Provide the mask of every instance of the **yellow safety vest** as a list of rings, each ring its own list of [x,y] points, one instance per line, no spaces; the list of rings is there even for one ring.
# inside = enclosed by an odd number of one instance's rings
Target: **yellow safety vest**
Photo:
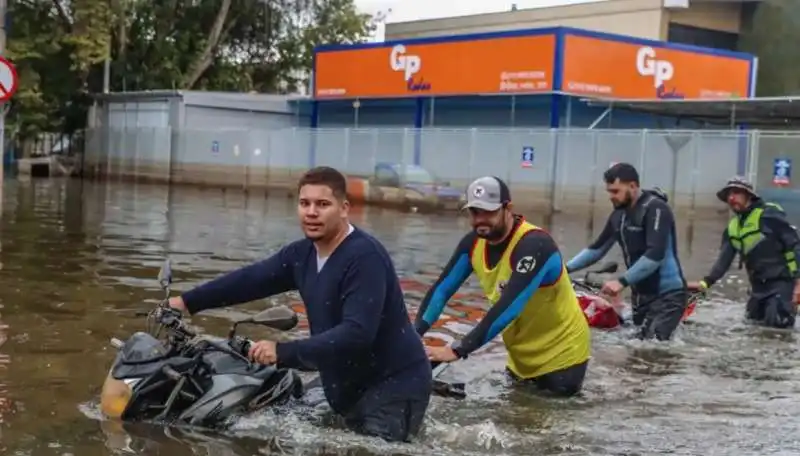
[[[516,320],[503,331],[502,336],[508,353],[507,364],[509,369],[520,378],[534,378],[587,361],[590,357],[591,337],[589,326],[579,304],[565,267],[562,263],[562,274],[556,283],[539,287]],[[486,251],[487,243],[485,239],[479,238],[472,250],[471,260],[472,268],[488,300],[493,304],[497,302],[513,271],[510,261],[511,252],[526,232],[541,229],[524,220],[513,234],[511,241],[494,269],[488,269]]]
[[[743,261],[753,249],[762,242],[765,238],[761,230],[761,218],[765,208],[759,207],[752,210],[744,220],[740,222],[739,217],[733,217],[730,221],[728,227],[728,236],[733,247],[739,253]],[[789,272],[794,273],[797,269],[797,264],[794,252],[788,251],[783,253]],[[775,203],[766,203],[766,205],[776,208],[782,212],[784,211],[781,206]]]

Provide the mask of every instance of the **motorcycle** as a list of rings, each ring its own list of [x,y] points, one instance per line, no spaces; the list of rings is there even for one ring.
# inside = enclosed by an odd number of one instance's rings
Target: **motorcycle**
[[[610,262],[596,270],[586,272],[582,279],[570,278],[577,295],[579,303],[591,327],[603,329],[615,329],[623,325],[626,319],[623,315],[626,311],[620,296],[609,300],[602,296],[600,292],[604,281],[595,279],[598,274],[612,274],[618,271],[618,263]],[[694,291],[689,294],[688,304],[681,319],[685,323],[694,313],[697,303],[706,298],[705,291]]]
[[[147,318],[147,332],[136,332],[124,341],[112,337],[111,344],[118,352],[105,380],[101,391],[101,410],[107,417],[125,422],[142,421],[210,427],[223,427],[236,417],[286,402],[291,398],[301,398],[305,391],[305,386],[295,370],[253,363],[248,358],[251,341],[236,334],[237,326],[245,324],[261,325],[281,331],[289,331],[297,326],[299,319],[294,311],[286,307],[272,307],[248,318],[235,321],[226,338],[203,334],[182,320],[182,313],[168,306],[172,278],[170,262],[166,260],[157,276],[165,297],[153,310],[136,314]]]

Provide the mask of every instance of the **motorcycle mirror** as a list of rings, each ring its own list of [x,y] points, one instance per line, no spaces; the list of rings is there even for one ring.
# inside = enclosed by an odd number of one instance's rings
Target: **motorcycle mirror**
[[[284,306],[278,306],[269,308],[257,314],[237,323],[249,323],[263,325],[281,331],[289,331],[295,328],[299,323],[298,315],[291,308]]]
[[[171,263],[169,259],[166,259],[159,270],[158,279],[162,289],[166,290],[172,282]]]

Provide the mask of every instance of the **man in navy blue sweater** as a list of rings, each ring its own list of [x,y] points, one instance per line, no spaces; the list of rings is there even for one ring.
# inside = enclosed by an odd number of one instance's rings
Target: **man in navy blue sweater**
[[[298,213],[305,238],[289,244],[269,258],[234,271],[171,299],[170,306],[194,314],[203,310],[239,304],[297,289],[304,302],[310,329],[310,338],[285,342],[261,341],[253,344],[250,355],[253,360],[266,364],[318,370],[327,401],[335,412],[345,417],[345,422],[354,431],[392,441],[404,441],[419,431],[433,390],[431,368],[421,340],[409,318],[396,272],[389,254],[377,240],[349,223],[345,176],[333,168],[319,167],[310,170],[300,179]]]

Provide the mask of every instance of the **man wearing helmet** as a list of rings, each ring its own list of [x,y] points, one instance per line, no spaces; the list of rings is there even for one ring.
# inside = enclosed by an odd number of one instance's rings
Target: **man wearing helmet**
[[[710,272],[702,281],[689,283],[689,289],[707,289],[721,279],[730,267],[737,253],[740,258],[740,267],[744,264],[751,287],[751,292],[746,309],[746,318],[769,327],[780,328],[794,327],[796,314],[795,304],[800,302],[800,276],[797,265],[797,259],[800,254],[800,238],[794,227],[788,221],[780,205],[763,201],[758,195],[750,182],[741,177],[734,177],[717,193],[717,197],[728,205],[734,214],[723,233],[720,253]]]
[[[625,274],[604,284],[603,293],[616,297],[624,288],[631,286],[633,293],[633,323],[641,328],[640,338],[664,340],[670,339],[682,319],[688,300],[686,285],[677,253],[677,238],[674,217],[662,190],[641,190],[637,170],[629,163],[618,163],[606,170],[604,177],[607,191],[614,207],[603,230],[595,241],[567,262],[567,269],[570,273],[590,266],[603,258],[616,242],[620,245],[627,268]]]
[[[473,230],[462,238],[445,269],[423,300],[416,318],[417,332],[422,336],[437,321],[447,302],[467,278],[474,273],[492,306],[480,323],[459,341],[449,347],[427,347],[429,358],[435,362],[450,362],[468,355],[501,334],[507,350],[507,368],[509,376],[516,382],[560,396],[570,396],[579,392],[583,383],[590,354],[590,331],[565,267],[557,244],[547,232],[514,214],[509,189],[500,178],[489,176],[477,179],[468,187],[466,204]]]

